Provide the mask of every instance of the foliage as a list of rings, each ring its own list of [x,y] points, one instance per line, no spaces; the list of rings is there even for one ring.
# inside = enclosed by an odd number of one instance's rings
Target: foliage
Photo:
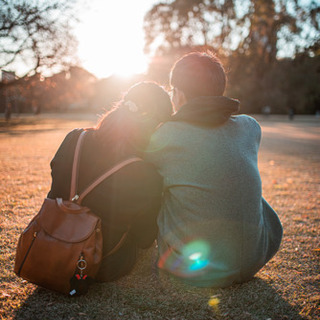
[[[112,107],[114,103],[120,100],[123,93],[136,82],[147,80],[145,75],[139,75],[123,78],[115,76],[111,76],[105,79],[98,80],[95,76],[84,69],[79,67],[70,67],[68,70],[57,73],[49,77],[42,77],[37,73],[31,76],[22,78],[15,81],[4,86],[4,90],[0,91],[0,112],[5,112],[5,109],[9,104],[11,113],[33,113],[38,114],[43,111],[48,112],[63,112],[67,111],[78,112],[101,112]]]
[[[152,49],[164,53],[173,49],[177,49],[182,47],[200,44],[203,45],[212,45],[216,50],[220,47],[226,47],[225,44],[231,41],[232,27],[236,17],[235,9],[233,0],[222,1],[190,0],[186,1],[180,0],[176,0],[168,3],[162,3],[157,4],[146,14],[144,27],[146,36],[146,51],[148,52]]]
[[[245,113],[261,113],[263,106],[270,106],[272,113],[287,113],[290,108],[295,109],[295,112],[301,114],[314,114],[320,110],[320,55],[315,57],[310,57],[305,54],[297,55],[295,59],[282,59],[276,61],[265,70],[263,76],[258,75],[255,71],[255,65],[251,64],[248,57],[243,57],[235,56],[228,59],[229,79],[227,94],[241,100],[241,111]]]
[[[310,0],[308,4],[302,1],[294,0],[249,0],[245,1],[237,0],[174,0],[155,4],[145,17],[146,51],[162,53],[185,46],[204,45],[212,46],[217,53],[227,55],[234,51],[253,57],[258,57],[263,61],[272,62],[281,49],[280,45],[292,46],[291,55],[312,44],[317,40],[320,20],[320,8],[316,1]]]
[[[14,71],[18,67],[24,65],[26,74],[33,73],[47,73],[53,69],[58,72],[74,62],[74,50],[76,43],[74,36],[72,34],[72,24],[74,20],[73,13],[73,0],[69,1],[65,0],[0,0],[0,67]]]
[[[4,109],[6,105],[5,101],[11,105],[12,112],[23,113],[33,112],[38,115],[41,111],[65,111],[75,109],[83,109],[90,106],[90,101],[95,93],[94,89],[96,78],[86,70],[78,67],[71,67],[69,70],[58,73],[50,77],[41,77],[37,72],[35,75],[17,80],[12,85],[5,87],[6,98],[0,95],[0,113]]]
[[[228,94],[242,101],[242,112],[249,113],[260,113],[264,106],[269,105],[273,113],[286,113],[288,109],[294,107],[297,113],[313,113],[320,108],[319,104],[320,80],[319,50],[320,42],[319,32],[320,16],[320,7],[316,1],[282,0],[249,0],[245,1],[235,0],[176,0],[158,3],[149,11],[145,17],[146,51],[154,56],[149,68],[149,73],[152,78],[161,82],[168,83],[168,75],[175,60],[187,52],[209,50],[218,55],[227,69],[229,81]]]

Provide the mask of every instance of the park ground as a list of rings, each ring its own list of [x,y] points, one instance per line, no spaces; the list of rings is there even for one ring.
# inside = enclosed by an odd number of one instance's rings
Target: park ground
[[[13,118],[10,126],[0,119],[0,299],[0,319],[67,319],[71,320],[94,319],[119,320],[123,319],[178,320],[206,320],[223,319],[246,320],[277,320],[320,319],[320,135],[320,120],[314,117],[297,117],[292,121],[284,117],[257,117],[262,127],[262,139],[259,157],[259,164],[263,185],[263,195],[278,213],[284,227],[284,236],[279,252],[250,282],[225,289],[204,289],[189,287],[157,271],[153,265],[157,255],[155,246],[141,253],[141,258],[131,274],[113,283],[95,284],[86,296],[78,298],[69,298],[31,284],[15,276],[13,270],[15,250],[19,235],[30,220],[37,212],[50,187],[50,161],[66,133],[75,127],[84,127],[93,125],[97,117],[85,115],[79,116],[72,115],[61,117],[54,115],[42,115],[26,117]],[[212,307],[208,303],[212,296],[216,304]]]

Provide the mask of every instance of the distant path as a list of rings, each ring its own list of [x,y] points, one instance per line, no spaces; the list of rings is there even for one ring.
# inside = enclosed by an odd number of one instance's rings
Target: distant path
[[[258,120],[262,128],[261,152],[268,154],[283,154],[292,155],[305,158],[307,160],[314,159],[320,161],[320,118],[310,115],[300,115],[295,117],[293,121],[289,120],[287,115],[271,115],[269,116],[257,115],[252,116]],[[87,122],[92,126],[99,118],[100,114],[88,113],[43,113],[36,116],[32,114],[11,115],[13,119],[18,117],[20,118],[45,120],[60,119],[70,121],[67,126],[72,130],[71,126],[84,125],[83,121]],[[34,124],[28,128],[34,132],[38,125]],[[56,130],[61,129],[61,126],[57,125]],[[15,131],[14,126],[9,131]],[[0,114],[0,119],[3,118],[3,114]],[[39,126],[44,130],[43,124]]]
[[[297,120],[291,121],[267,121],[259,120],[262,130],[261,152],[283,154],[301,157],[309,161],[320,161],[320,121],[301,121]]]

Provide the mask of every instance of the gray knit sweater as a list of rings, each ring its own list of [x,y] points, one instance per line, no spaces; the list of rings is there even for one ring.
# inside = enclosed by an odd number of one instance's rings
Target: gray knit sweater
[[[224,287],[249,280],[278,250],[282,235],[282,227],[277,215],[262,196],[261,181],[257,163],[257,157],[261,134],[260,125],[252,118],[245,115],[227,117],[226,122],[210,126],[189,117],[189,121],[180,117],[166,123],[153,135],[145,158],[154,164],[164,179],[164,190],[162,206],[158,217],[159,235],[158,243],[159,249],[159,267],[193,285],[208,287]]]

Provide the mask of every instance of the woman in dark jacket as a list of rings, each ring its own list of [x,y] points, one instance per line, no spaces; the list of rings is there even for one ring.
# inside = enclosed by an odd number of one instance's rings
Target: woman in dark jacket
[[[81,150],[78,185],[78,191],[80,192],[98,177],[118,163],[131,157],[141,157],[142,152],[149,141],[150,136],[159,124],[169,119],[172,112],[172,107],[170,99],[166,91],[156,84],[151,82],[141,82],[130,88],[123,98],[114,109],[104,115],[95,128],[75,129],[66,136],[51,163],[52,173],[52,185],[47,197],[69,199],[70,191],[71,170],[75,148],[78,138],[82,131],[87,130]],[[89,207],[92,211],[102,219],[103,243],[103,259],[96,280],[101,281],[112,281],[128,273],[132,268],[136,260],[136,254],[137,248],[148,248],[154,241],[157,234],[157,215],[160,207],[162,187],[162,179],[151,164],[141,161],[127,165],[105,180],[83,199],[82,205]],[[116,246],[127,231],[127,235],[120,248],[112,254],[107,255]]]

